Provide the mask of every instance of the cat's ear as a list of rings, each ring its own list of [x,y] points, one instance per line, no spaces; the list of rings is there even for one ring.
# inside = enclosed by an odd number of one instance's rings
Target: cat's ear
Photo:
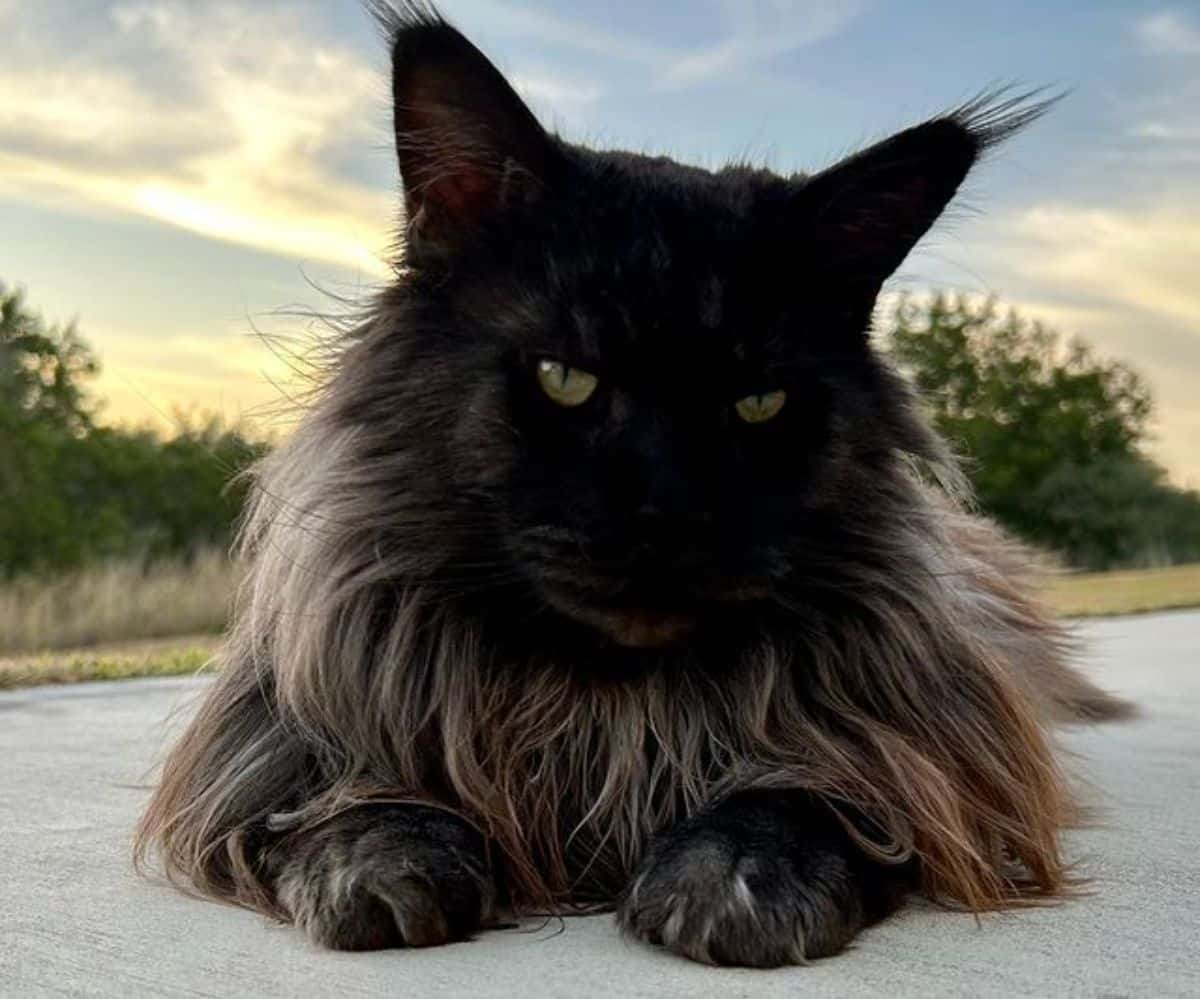
[[[981,154],[1045,112],[1055,99],[1036,101],[1031,94],[1013,97],[1001,94],[983,96],[955,110],[899,133],[807,179],[799,193],[814,263],[840,281],[874,294],[939,217]]]
[[[395,139],[407,210],[408,239],[452,246],[479,226],[499,217],[517,205],[537,200],[547,182],[554,151],[553,142],[502,75],[480,51],[427,4],[408,2],[398,9],[388,5],[381,16],[391,44]]]

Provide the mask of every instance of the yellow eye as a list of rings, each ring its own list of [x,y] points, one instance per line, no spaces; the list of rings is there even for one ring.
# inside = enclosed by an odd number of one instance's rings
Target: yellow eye
[[[763,423],[772,419],[779,414],[785,404],[787,395],[782,389],[763,394],[748,396],[736,402],[736,409],[739,416],[744,422],[751,424]]]
[[[551,400],[564,407],[573,408],[582,405],[592,396],[598,385],[597,377],[588,372],[567,366],[558,361],[548,360],[540,360],[537,366],[537,376],[542,389]]]

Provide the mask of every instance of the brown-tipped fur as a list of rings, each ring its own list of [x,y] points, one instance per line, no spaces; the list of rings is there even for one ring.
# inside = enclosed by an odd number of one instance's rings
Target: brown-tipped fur
[[[898,579],[884,566],[839,583],[856,612],[826,632],[798,607],[804,639],[788,645],[766,634],[734,670],[657,672],[616,684],[588,682],[553,662],[497,663],[476,629],[418,586],[406,591],[382,636],[372,629],[380,567],[368,563],[318,573],[337,546],[337,530],[297,510],[319,508],[289,479],[301,475],[313,490],[337,480],[339,453],[303,430],[261,470],[262,489],[246,533],[247,555],[255,561],[236,626],[224,650],[222,675],[170,758],[136,836],[139,859],[157,850],[170,877],[206,894],[282,917],[259,853],[272,834],[298,834],[357,802],[379,798],[435,802],[461,815],[500,845],[513,898],[527,909],[611,903],[654,832],[738,787],[804,787],[873,816],[887,838],[862,844],[881,857],[918,856],[930,896],[978,910],[1062,892],[1067,882],[1057,836],[1076,814],[1044,725],[1049,715],[1119,715],[1123,708],[1066,667],[1064,633],[1012,579],[1021,554],[983,524],[905,475],[912,511],[893,545],[909,569]],[[282,493],[301,500],[290,510],[269,497]]]

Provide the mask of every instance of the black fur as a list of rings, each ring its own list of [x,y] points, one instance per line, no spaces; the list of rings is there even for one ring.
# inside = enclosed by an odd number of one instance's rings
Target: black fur
[[[507,535],[471,538],[473,563],[514,557],[528,585],[485,592],[492,641],[533,654],[562,650],[584,671],[662,668],[663,653],[606,652],[628,636],[615,621],[634,611],[658,615],[668,641],[679,631],[707,643],[744,640],[770,610],[745,605],[779,579],[828,570],[873,515],[856,483],[899,450],[922,451],[902,413],[909,397],[867,343],[871,312],[880,286],[937,218],[983,149],[1041,110],[1027,103],[982,100],[913,128],[810,178],[735,167],[712,173],[665,159],[583,148],[546,133],[480,52],[430,9],[410,4],[390,23],[397,144],[407,203],[405,262],[410,276],[389,301],[395,324],[425,331],[418,342],[379,328],[369,348],[348,357],[341,379],[396,379],[396,398],[417,397],[407,386],[419,378],[423,397],[455,401],[456,430],[426,457],[426,469],[466,503],[497,511]],[[706,961],[768,965],[825,956],[894,906],[912,872],[868,861],[825,807],[787,794],[739,795],[663,834],[652,849],[620,914],[627,931]],[[583,407],[566,412],[537,387],[533,365],[547,356],[598,375],[601,388]],[[732,412],[737,398],[779,388],[789,395],[781,417],[764,426],[746,426]],[[483,422],[498,420],[502,398],[508,432],[501,456]],[[730,877],[744,873],[754,905],[741,908],[730,895]],[[321,936],[336,947],[360,942],[339,930]],[[529,627],[530,602],[556,610]],[[452,574],[468,553],[446,552],[443,567]],[[348,389],[344,400],[381,399],[380,393]],[[663,936],[672,912],[683,912],[677,934]],[[386,413],[358,412],[352,418],[377,425]],[[401,850],[409,834],[401,823],[390,841]]]
[[[357,807],[332,818],[317,831],[297,841],[285,838],[267,856],[278,895],[297,925],[314,943],[337,950],[370,950],[393,947],[435,945],[466,939],[494,917],[497,891],[483,836],[456,816],[428,806],[379,804]]]
[[[171,759],[138,841],[161,848],[169,870],[205,891],[295,921],[317,942],[344,950],[462,940],[493,918],[502,883],[523,910],[618,903],[624,930],[701,961],[766,966],[831,955],[916,885],[980,909],[1065,885],[1056,837],[1071,808],[1041,722],[1071,700],[1115,708],[1064,664],[1062,635],[1020,587],[1024,556],[959,507],[956,465],[869,336],[878,289],[938,217],[980,154],[1046,106],[993,94],[912,128],[811,177],[735,167],[712,172],[627,152],[589,150],[546,133],[487,59],[427,4],[374,5],[392,47],[396,138],[406,209],[397,279],[349,336],[297,432],[263,463],[243,543],[252,571],[217,687]],[[553,400],[538,372],[549,361],[594,377],[594,392],[570,407]],[[747,422],[738,403],[787,393],[772,420]],[[1026,867],[1028,882],[1012,881],[999,861],[1010,855]],[[373,803],[397,797],[442,805]]]
[[[704,963],[771,967],[805,962],[837,953],[863,928],[893,912],[918,882],[914,863],[883,863],[868,858],[852,842],[830,807],[804,792],[760,791],[739,793],[660,834],[652,844],[619,908],[618,917],[623,931]]]
[[[659,614],[667,636],[706,620],[710,631],[731,627],[728,603],[813,567],[818,572],[862,532],[864,494],[855,481],[903,451],[937,459],[937,446],[904,415],[910,396],[867,343],[871,314],[880,285],[936,219],[982,150],[1042,109],[1022,101],[980,100],[902,133],[810,178],[735,167],[712,173],[659,158],[587,149],[546,134],[480,52],[425,5],[408,5],[385,22],[393,41],[397,142],[408,210],[404,258],[409,277],[387,303],[396,324],[426,331],[419,344],[382,328],[341,374],[348,400],[380,398],[353,385],[394,378],[398,399],[419,378],[425,398],[438,401],[428,418],[458,422],[426,465],[453,478],[435,483],[505,518],[504,536],[479,539],[476,562],[516,558],[534,593],[510,589],[510,620],[528,617],[528,597],[559,609],[537,638],[543,645],[594,646],[596,626],[613,634],[630,608]],[[584,406],[564,411],[538,389],[533,367],[547,357],[598,375],[600,388]],[[788,394],[778,419],[748,427],[733,412],[738,398],[778,389]],[[381,421],[385,414],[355,411],[345,417]],[[452,417],[440,410],[449,401],[462,401]]]

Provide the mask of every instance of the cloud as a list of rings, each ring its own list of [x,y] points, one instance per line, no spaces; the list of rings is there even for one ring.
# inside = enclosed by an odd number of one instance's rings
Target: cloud
[[[521,40],[598,56],[609,62],[635,65],[644,73],[646,84],[675,90],[700,86],[719,76],[725,80],[748,69],[757,70],[762,63],[776,56],[825,40],[841,31],[865,10],[870,0],[708,0],[696,13],[703,19],[706,7],[719,16],[721,37],[709,44],[683,48],[651,43],[631,33],[614,32],[576,17],[565,18],[539,8],[500,0],[460,0],[454,6],[454,15],[489,25],[489,29]]]
[[[1082,336],[1112,357],[1136,359],[1136,366],[1150,378],[1159,407],[1160,434],[1156,449],[1159,457],[1194,486],[1200,486],[1200,403],[1194,389],[1200,381],[1200,284],[1196,280],[1196,261],[1200,259],[1200,197],[1178,189],[1172,195],[1158,195],[1140,205],[1085,205],[1060,202],[1039,204],[997,224],[978,250],[982,266],[992,275],[1004,301],[1018,305],[1025,314],[1045,320],[1066,334]]]
[[[211,332],[196,336],[179,335],[162,339],[153,355],[148,355],[142,339],[102,328],[88,331],[103,340],[105,348],[101,374],[95,385],[96,395],[103,400],[102,416],[106,421],[136,425],[148,425],[169,433],[178,429],[177,407],[193,407],[204,413],[218,414],[233,422],[248,421],[261,430],[286,428],[290,408],[287,394],[303,390],[284,362],[269,355],[256,340],[246,335],[225,334],[220,337],[220,349],[215,351]]]
[[[1184,55],[1193,55],[1200,54],[1200,27],[1186,15],[1174,10],[1165,10],[1146,16],[1135,25],[1135,34],[1145,47],[1154,52]]]
[[[837,34],[858,16],[866,5],[860,0],[755,0],[750,2],[720,1],[730,34],[717,44],[675,55],[662,72],[662,80],[674,88],[692,86],[746,68],[754,67],[771,58],[827,39]]]
[[[530,72],[520,71],[508,74],[508,79],[545,125],[556,128],[563,121],[578,129],[586,130],[588,122],[587,114],[590,107],[605,96],[606,90],[597,84],[577,81],[559,75],[539,70]]]
[[[375,251],[385,246],[395,196],[340,176],[326,165],[325,153],[335,145],[357,140],[365,150],[381,144],[370,110],[381,107],[380,78],[355,51],[310,37],[303,4],[222,2],[199,7],[181,0],[109,4],[90,13],[88,45],[74,50],[49,25],[70,22],[76,5],[50,0],[36,12],[46,23],[22,28],[26,13],[0,6],[0,32],[13,39],[0,66],[0,192],[49,201],[59,199],[142,215],[209,236],[283,254],[333,262],[378,275],[387,272]]]
[[[1136,127],[1133,131],[1134,137],[1171,142],[1200,142],[1200,125],[1190,126],[1160,121],[1148,121]]]
[[[29,13],[6,0],[0,0],[0,31],[9,41],[0,68],[0,193],[86,209],[138,214],[209,237],[288,256],[334,263],[380,278],[390,272],[381,257],[388,245],[396,201],[386,110],[386,77],[381,66],[314,24],[321,5],[313,0],[221,0],[201,6],[184,0],[112,0],[77,16],[73,0],[47,0]],[[533,102],[570,121],[604,94],[597,84],[539,68],[512,74],[517,87]],[[554,17],[531,14],[543,30],[563,28]],[[624,43],[599,33],[597,44],[611,52]],[[346,16],[360,13],[350,3]]]
[[[1070,287],[1092,299],[1104,299],[1127,306],[1135,306],[1161,318],[1197,328],[1197,349],[1200,350],[1200,287],[1195,280],[1196,261],[1200,259],[1200,209],[1192,199],[1177,198],[1154,206],[1143,213],[1065,205],[1050,205],[1029,210],[1018,218],[1015,229],[1030,242],[1030,263],[1044,279],[1061,287]]]
[[[454,4],[452,22],[464,27],[469,23],[487,24],[489,31],[524,41],[535,41],[542,46],[564,48],[597,56],[615,62],[638,64],[647,67],[659,66],[671,54],[669,49],[623,32],[614,32],[575,17],[566,18],[540,8],[502,0],[459,0]]]
[[[531,101],[541,101],[558,108],[583,106],[593,103],[604,95],[604,89],[594,84],[580,84],[546,74],[515,73],[509,77],[510,81],[522,96]]]
[[[1135,111],[1140,120],[1129,130],[1137,145],[1118,149],[1112,158],[1128,160],[1127,166],[1144,169],[1149,178],[1173,186],[1177,177],[1194,173],[1196,164],[1200,163],[1200,67],[1191,78],[1183,74],[1174,75],[1168,87],[1144,100]]]
[[[213,238],[289,256],[334,263],[375,276],[386,276],[385,252],[396,207],[390,155],[377,170],[366,169],[371,156],[387,148],[385,75],[336,33],[318,28],[320,0],[217,0],[200,6],[187,0],[113,0],[80,8],[73,0],[45,0],[34,7],[0,0],[0,34],[7,39],[0,67],[0,193],[58,205],[140,215]],[[862,0],[757,0],[742,4],[719,0],[725,38],[693,49],[670,49],[532,8],[482,0],[463,0],[462,9],[499,31],[527,32],[546,44],[570,47],[641,67],[642,87],[684,88],[757,67],[771,56],[826,38],[855,17]],[[569,71],[526,66],[511,72],[517,87],[541,110],[587,128],[586,109],[607,95],[606,88]]]
[[[217,0],[202,7],[184,0],[113,0],[81,10],[70,0],[46,0],[33,9],[0,0],[0,32],[8,40],[0,71],[0,194],[147,217],[213,238],[290,256],[336,263],[378,277],[389,273],[382,259],[395,209],[395,191],[382,180],[392,169],[364,170],[365,160],[387,146],[384,75],[359,52],[312,25],[320,5],[312,0]],[[728,36],[708,47],[672,51],[528,7],[467,0],[464,13],[473,7],[501,30],[527,29],[544,41],[642,65],[646,86],[688,87],[756,65],[770,56],[829,36],[856,14],[857,0],[757,0],[748,4],[719,3]],[[606,91],[594,82],[543,67],[514,70],[515,85],[536,105],[577,124]]]

